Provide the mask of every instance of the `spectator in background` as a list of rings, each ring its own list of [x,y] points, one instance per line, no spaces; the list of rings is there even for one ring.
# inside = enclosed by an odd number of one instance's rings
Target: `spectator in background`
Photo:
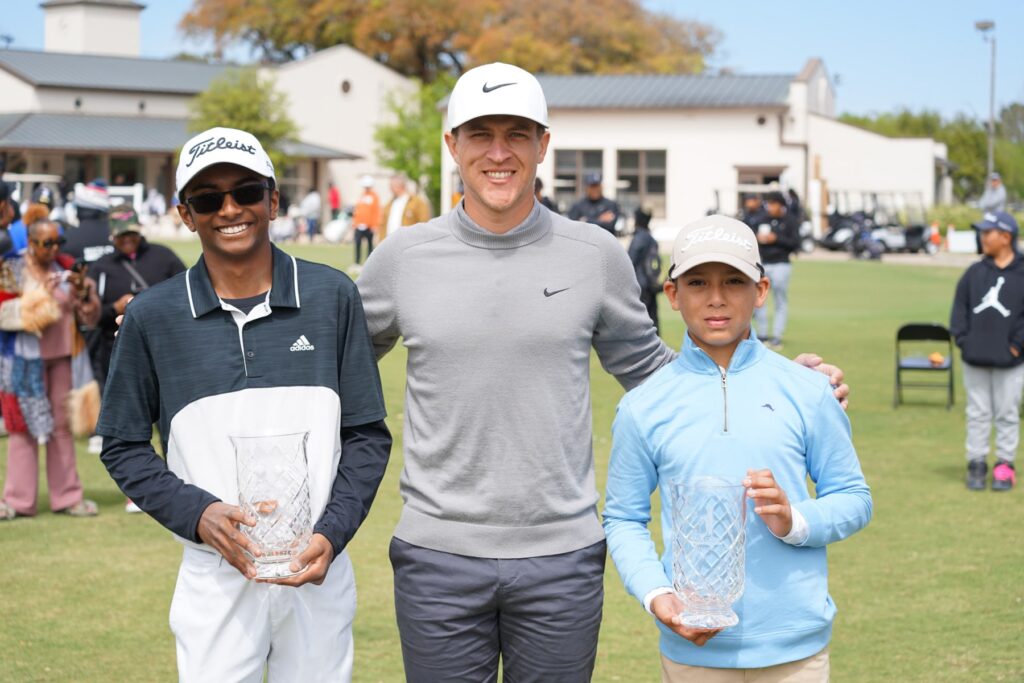
[[[311,188],[302,200],[300,204],[300,211],[307,224],[307,235],[312,242],[318,233],[322,210],[321,196],[315,188]]]
[[[328,201],[332,220],[337,219],[341,211],[341,194],[336,185],[331,180],[328,184]]]
[[[185,270],[183,262],[167,247],[148,243],[142,235],[137,214],[130,208],[117,208],[112,211],[109,218],[111,238],[115,251],[102,257],[90,267],[89,276],[95,283],[101,307],[96,341],[90,349],[93,371],[102,394],[109,367],[117,328],[116,318],[123,314],[126,306],[136,294]],[[129,499],[126,503],[126,511],[134,513],[141,510]]]
[[[537,200],[544,206],[554,213],[559,213],[557,207],[551,199],[543,194],[543,183],[539,177],[536,177],[534,184],[535,195]]]
[[[151,187],[148,191],[147,197],[144,204],[144,209],[147,215],[157,218],[167,213],[167,203],[165,197],[158,191],[156,187]]]
[[[761,197],[753,193],[743,194],[743,205],[738,218],[756,232],[759,225],[766,221],[766,215]]]
[[[384,208],[383,212],[384,222],[383,228],[378,232],[378,243],[398,228],[428,221],[430,217],[430,209],[427,202],[422,196],[410,194],[408,190],[409,178],[403,173],[397,173],[390,179],[390,187],[393,197]]]
[[[87,185],[76,184],[74,202],[78,226],[67,231],[67,243],[62,251],[76,258],[80,258],[89,263],[114,250],[109,240],[109,230],[108,215],[110,208],[110,201],[106,180],[97,177]]]
[[[1004,211],[1006,210],[1007,195],[1006,190],[1002,183],[1000,173],[994,172],[987,177],[989,182],[979,202],[979,208],[985,213]]]
[[[662,290],[661,271],[662,267],[658,244],[650,232],[649,226],[652,214],[638,207],[634,215],[634,233],[628,249],[628,253],[634,269],[640,289],[640,300],[644,305],[656,329],[660,332],[657,305],[657,293]]]
[[[592,173],[585,176],[586,192],[585,196],[575,203],[567,215],[571,219],[594,224],[615,235],[615,227],[620,214],[620,208],[617,202],[603,196],[602,177],[600,173]]]
[[[92,375],[77,324],[93,326],[99,317],[99,301],[92,283],[79,271],[67,270],[70,260],[57,253],[64,241],[55,222],[45,219],[29,225],[29,245],[24,254],[9,261],[9,295],[0,307],[0,326],[12,339],[5,339],[0,388],[6,427],[9,433],[7,475],[0,510],[0,520],[36,515],[39,467],[37,445],[46,443],[46,467],[51,510],[77,517],[96,516],[97,503],[84,498],[82,485],[77,472],[71,421],[92,422],[75,431],[91,432],[96,420],[94,412],[90,420],[85,416]],[[99,408],[94,382],[91,388],[93,408]],[[73,392],[73,382],[81,391]]]
[[[13,238],[10,233],[10,229],[16,215],[15,201],[10,200],[10,187],[7,183],[0,181],[0,255],[12,255],[15,251],[13,242]]]
[[[779,192],[771,192],[766,197],[766,214],[763,221],[754,229],[766,275],[770,281],[774,309],[773,324],[769,335],[767,305],[756,308],[754,312],[757,333],[770,348],[778,349],[782,347],[782,340],[788,318],[788,291],[792,267],[789,255],[798,249],[800,241],[798,217],[788,212],[784,196]]]
[[[53,190],[48,186],[40,184],[33,191],[31,198],[31,203],[40,204],[44,205],[47,209],[52,211],[55,204],[55,199]]]
[[[100,341],[92,351],[94,373],[102,391],[105,381],[117,329],[116,318],[124,313],[124,308],[134,295],[185,270],[185,265],[168,247],[149,243],[142,235],[138,217],[133,209],[120,207],[109,214],[110,235],[115,251],[102,257],[90,267],[89,276],[96,284],[96,288],[101,305],[101,312],[98,323]]]
[[[787,192],[787,212],[793,215],[798,220],[802,222],[803,218],[803,210],[801,202],[798,195],[794,189],[790,188]]]
[[[964,386],[967,398],[966,425],[967,489],[984,490],[986,483],[991,436],[994,427],[996,458],[991,485],[994,491],[1008,491],[1015,485],[1015,460],[1020,438],[1019,428],[1021,395],[1024,382],[1024,262],[1016,250],[1019,228],[1013,216],[1004,212],[989,212],[973,227],[978,231],[983,249],[983,258],[969,267],[958,282],[950,318],[950,332],[962,352]]]
[[[11,242],[11,255],[20,253],[28,247],[27,225],[21,213],[19,205],[15,201],[10,201],[9,206],[11,214],[8,231]],[[49,213],[44,206],[30,204],[27,211],[35,220],[46,218]]]
[[[374,180],[371,175],[364,175],[360,182],[363,192],[356,204],[353,215],[352,221],[355,231],[354,241],[355,245],[355,263],[360,264],[362,260],[361,255],[362,242],[366,241],[368,258],[373,249],[374,234],[379,227],[381,218],[381,213],[379,197],[373,188]]]

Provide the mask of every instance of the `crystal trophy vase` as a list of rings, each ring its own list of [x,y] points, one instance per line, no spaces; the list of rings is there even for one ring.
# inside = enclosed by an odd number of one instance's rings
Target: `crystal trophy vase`
[[[255,526],[239,525],[240,530],[256,545],[261,554],[257,556],[249,555],[257,568],[257,578],[280,578],[297,574],[290,569],[290,564],[309,544],[312,534],[310,499],[306,447],[308,432],[274,436],[230,437],[235,452],[240,508],[258,521]]]
[[[745,487],[717,477],[701,477],[686,481],[673,482],[671,504],[673,532],[672,550],[673,568],[673,587],[684,607],[681,617],[683,624],[692,628],[718,629],[736,625],[739,620],[731,605],[742,595],[744,584],[746,496]]]

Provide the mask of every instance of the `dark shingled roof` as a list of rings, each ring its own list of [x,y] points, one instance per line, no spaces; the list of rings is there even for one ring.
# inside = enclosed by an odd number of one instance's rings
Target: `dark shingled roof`
[[[538,75],[550,109],[584,109],[601,108],[624,109],[724,108],[785,107],[794,75],[731,75]]]
[[[76,114],[21,113],[0,115],[0,149],[51,149],[75,151],[96,151],[150,153],[174,153],[192,134],[187,131],[187,120],[136,116],[95,116]],[[282,145],[288,155],[306,158],[341,159],[360,159],[359,155],[304,142],[298,142]]]
[[[5,70],[35,86],[163,93],[192,95],[204,91],[211,81],[230,67],[223,65],[212,65],[199,62],[36,51],[0,49],[0,68]]]

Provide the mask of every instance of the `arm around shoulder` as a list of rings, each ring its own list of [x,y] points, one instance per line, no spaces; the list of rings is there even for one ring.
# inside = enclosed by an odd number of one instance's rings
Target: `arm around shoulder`
[[[632,262],[616,240],[603,233],[598,243],[604,262],[600,313],[593,337],[593,345],[604,369],[615,377],[627,390],[637,386],[659,369],[672,361],[676,354],[663,343],[640,299],[640,291]]]

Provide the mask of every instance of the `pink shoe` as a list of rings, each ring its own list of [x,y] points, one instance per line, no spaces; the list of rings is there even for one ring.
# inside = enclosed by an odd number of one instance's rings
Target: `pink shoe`
[[[993,475],[991,487],[993,491],[1007,491],[1012,489],[1015,484],[1016,475],[1014,464],[1000,459],[996,464],[993,470]]]

